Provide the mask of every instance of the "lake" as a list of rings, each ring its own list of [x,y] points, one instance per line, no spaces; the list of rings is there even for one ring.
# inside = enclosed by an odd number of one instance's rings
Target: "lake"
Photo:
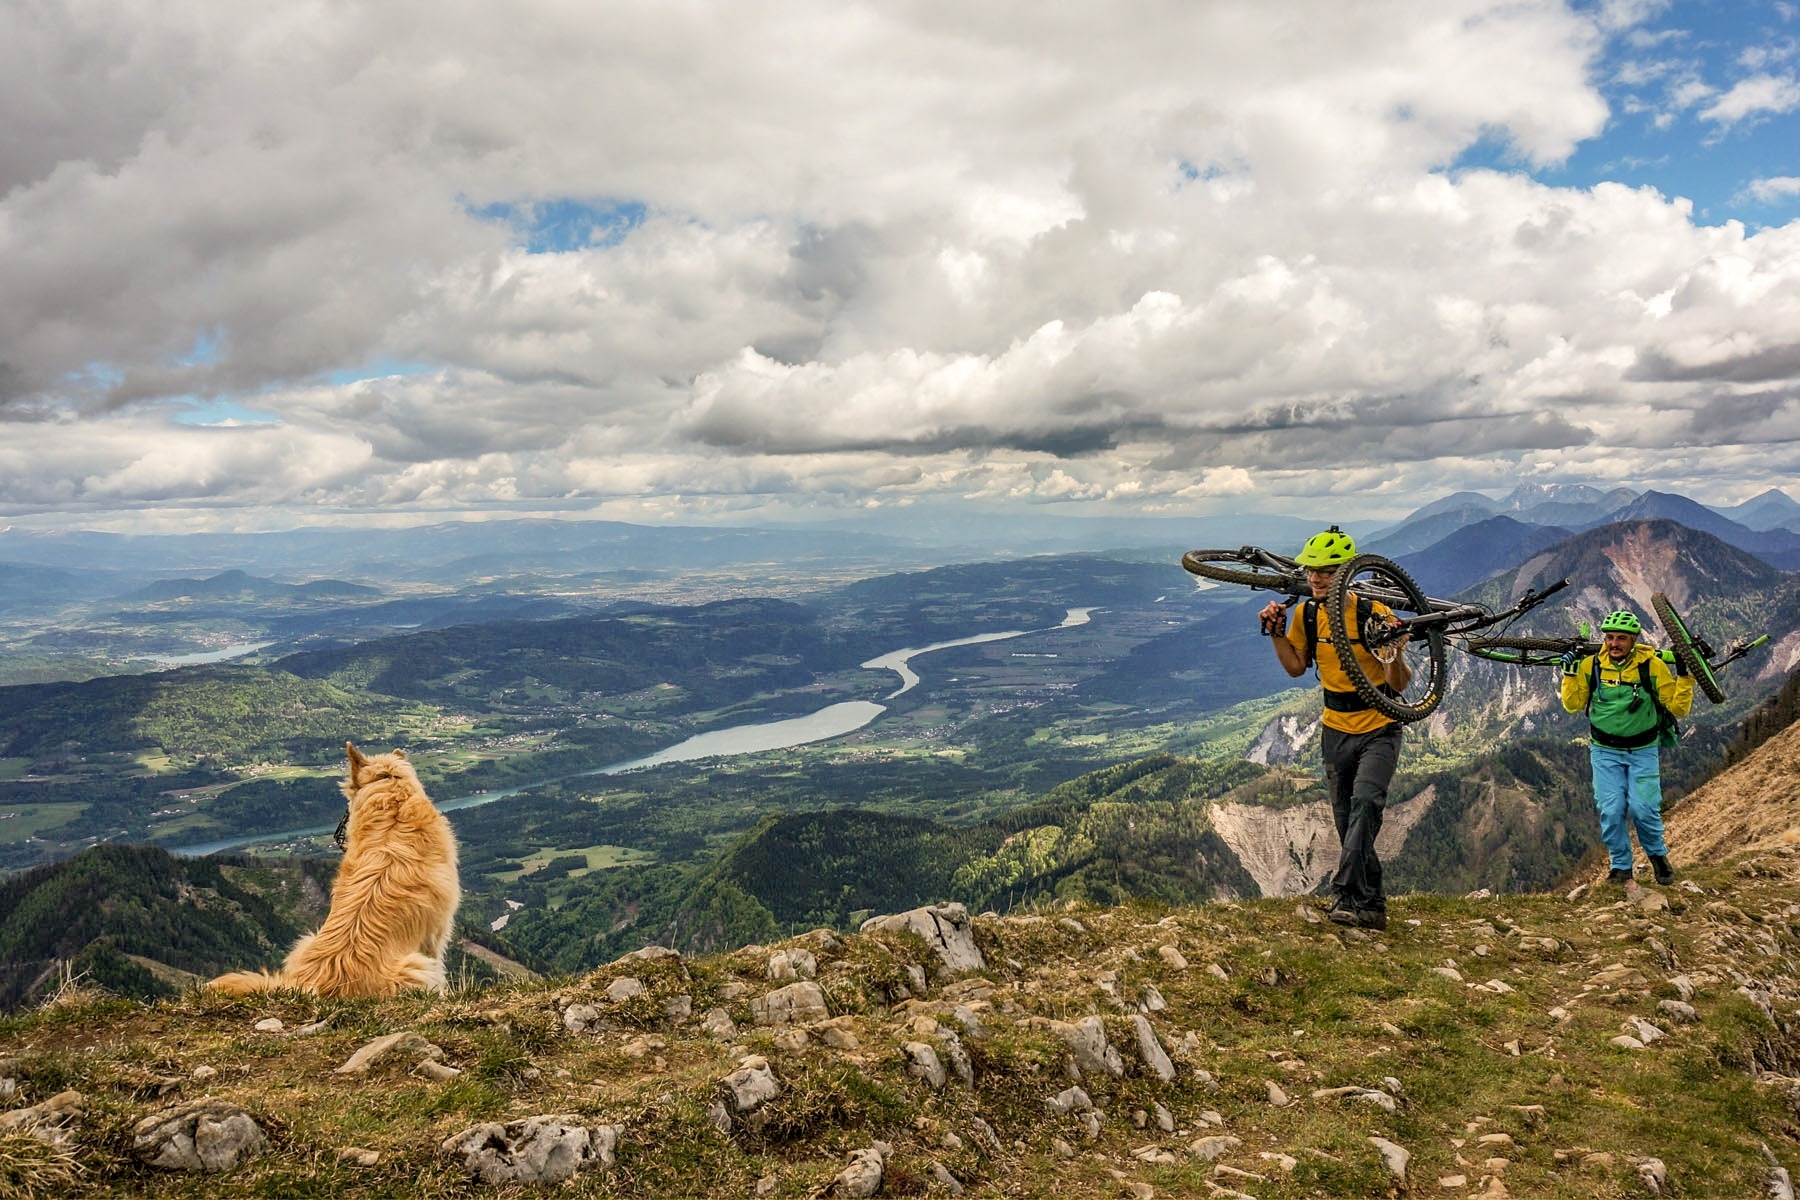
[[[887,707],[867,700],[835,703],[808,715],[769,722],[749,723],[699,734],[652,754],[569,776],[548,778],[497,791],[476,793],[439,802],[436,807],[445,812],[488,804],[547,783],[593,775],[612,775],[680,762],[727,757],[791,748],[839,737],[870,725]],[[891,700],[916,686],[921,678],[909,668],[910,659],[939,650],[1017,638],[1033,632],[1046,632],[1087,624],[1096,608],[1069,609],[1062,623],[1048,630],[1015,630],[984,634],[891,652],[860,664],[864,669],[896,671],[902,685],[883,699]],[[331,833],[335,825],[248,836],[171,848],[172,853],[196,857],[232,849]]]

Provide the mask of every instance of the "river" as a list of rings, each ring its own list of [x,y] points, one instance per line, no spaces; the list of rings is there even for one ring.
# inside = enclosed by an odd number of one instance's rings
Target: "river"
[[[646,756],[570,775],[543,779],[497,791],[474,793],[437,803],[441,812],[485,805],[547,783],[593,775],[612,775],[674,763],[708,758],[729,757],[795,747],[839,737],[867,726],[887,710],[886,705],[865,700],[835,703],[808,715],[771,722],[750,723],[699,734]],[[1048,632],[1089,623],[1094,607],[1069,609],[1062,623],[1047,630],[1013,630],[979,635],[894,651],[859,664],[866,669],[896,671],[902,685],[883,698],[890,701],[915,687],[921,679],[909,666],[910,659],[939,650],[1017,638],[1035,632]],[[171,848],[172,853],[195,857],[247,846],[285,841],[332,832],[334,825],[248,836]]]

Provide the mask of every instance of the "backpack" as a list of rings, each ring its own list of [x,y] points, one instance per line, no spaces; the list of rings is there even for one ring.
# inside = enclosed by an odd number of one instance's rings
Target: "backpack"
[[[1663,706],[1651,677],[1649,660],[1645,659],[1638,664],[1640,685],[1649,696],[1656,710],[1658,720],[1656,745],[1659,749],[1671,749],[1677,746],[1680,740],[1680,728],[1678,722]],[[1599,654],[1590,656],[1590,692],[1584,711],[1591,711],[1594,696],[1600,688],[1600,671]]]

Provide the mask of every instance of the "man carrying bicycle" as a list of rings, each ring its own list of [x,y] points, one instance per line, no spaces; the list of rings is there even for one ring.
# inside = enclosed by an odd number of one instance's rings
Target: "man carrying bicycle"
[[[1332,922],[1353,927],[1385,929],[1386,903],[1375,845],[1401,745],[1401,726],[1364,701],[1338,659],[1341,651],[1331,637],[1324,604],[1337,569],[1357,556],[1354,540],[1335,525],[1309,539],[1295,560],[1305,571],[1313,597],[1299,605],[1289,622],[1285,605],[1274,600],[1260,611],[1263,632],[1271,638],[1279,662],[1290,677],[1298,677],[1316,665],[1324,699],[1321,753],[1341,850],[1339,866],[1330,881],[1337,896],[1329,915]],[[1392,617],[1388,606],[1358,597],[1344,612],[1353,654],[1369,680],[1380,679],[1397,693],[1405,689],[1412,675],[1400,650],[1405,638],[1389,643],[1380,659],[1361,642],[1361,626],[1370,619]]]
[[[1587,712],[1590,721],[1592,781],[1602,840],[1610,855],[1609,883],[1622,884],[1634,879],[1629,827],[1635,827],[1639,844],[1649,858],[1657,884],[1668,886],[1675,878],[1667,856],[1661,812],[1659,740],[1663,729],[1690,711],[1695,684],[1676,658],[1673,667],[1658,653],[1638,642],[1642,627],[1635,613],[1617,609],[1601,622],[1602,649],[1583,658],[1576,649],[1568,651],[1562,658],[1561,700],[1566,712]]]

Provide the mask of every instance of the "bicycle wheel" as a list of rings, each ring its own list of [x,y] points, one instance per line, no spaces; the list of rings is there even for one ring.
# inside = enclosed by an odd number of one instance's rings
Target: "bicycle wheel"
[[[1651,598],[1653,609],[1675,655],[1685,670],[1694,677],[1696,684],[1713,704],[1722,703],[1725,697],[1714,676],[1701,642],[1690,632],[1685,622],[1664,593],[1656,591]]]
[[[1442,628],[1433,625],[1416,631],[1398,650],[1412,672],[1407,686],[1396,694],[1385,688],[1385,678],[1372,678],[1355,652],[1339,654],[1339,660],[1362,700],[1392,720],[1408,724],[1428,716],[1442,701],[1446,672],[1445,637]],[[1325,606],[1335,647],[1352,646],[1346,613],[1355,606],[1357,596],[1382,601],[1399,617],[1432,612],[1432,604],[1409,574],[1395,563],[1378,555],[1359,555],[1337,569]],[[1359,639],[1379,658],[1393,649],[1383,647],[1372,620],[1370,629],[1358,631]]]
[[[1276,563],[1289,563],[1285,569],[1248,558],[1243,550],[1209,550],[1191,550],[1182,557],[1182,566],[1190,572],[1217,581],[1302,595],[1309,594],[1303,571],[1289,560],[1273,555],[1268,556]]]
[[[1558,665],[1563,654],[1572,649],[1583,656],[1597,652],[1600,647],[1598,643],[1575,637],[1563,638],[1544,638],[1501,636],[1468,638],[1460,644],[1462,648],[1473,655],[1494,661],[1523,666]]]

